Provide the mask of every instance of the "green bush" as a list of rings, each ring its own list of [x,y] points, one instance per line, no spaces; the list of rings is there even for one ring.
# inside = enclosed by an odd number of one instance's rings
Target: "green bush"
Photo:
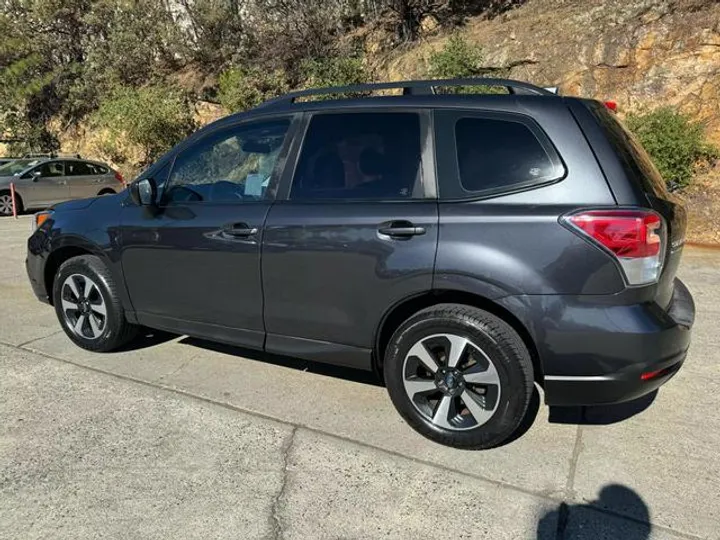
[[[703,126],[698,122],[694,122],[685,115],[670,107],[663,107],[649,112],[630,114],[625,121],[629,129],[633,131],[649,154],[670,188],[686,186],[691,180],[696,166],[700,161],[718,158],[718,150],[706,142]]]
[[[347,56],[339,56],[305,59],[301,65],[301,76],[303,80],[303,86],[307,88],[315,88],[361,84],[368,82],[370,77],[361,56]],[[320,96],[316,99],[333,99],[339,96],[330,94],[325,96]]]
[[[143,155],[141,159],[145,163],[151,162],[184,138],[195,129],[192,109],[186,97],[179,91],[171,87],[157,85],[138,89],[122,87],[113,92],[110,98],[103,102],[98,110],[93,116],[92,123],[95,127],[105,130],[107,134],[107,151],[116,156],[123,156],[128,145],[139,147]]]
[[[484,60],[484,54],[481,46],[472,43],[459,33],[454,33],[448,40],[441,50],[433,52],[430,57],[427,72],[428,76],[432,79],[447,79],[480,77],[487,73],[487,69],[480,67]],[[503,88],[480,85],[448,88],[443,91],[447,93],[507,93]]]
[[[282,70],[269,71],[256,68],[245,68],[233,67],[221,73],[218,83],[218,98],[222,106],[231,112],[235,112],[249,109],[268,99],[287,92],[288,86],[285,74]]]
[[[428,73],[430,77],[438,79],[472,77],[479,73],[479,67],[484,58],[482,48],[478,45],[468,42],[466,38],[459,33],[455,33],[450,37],[441,50],[432,52],[429,61]]]

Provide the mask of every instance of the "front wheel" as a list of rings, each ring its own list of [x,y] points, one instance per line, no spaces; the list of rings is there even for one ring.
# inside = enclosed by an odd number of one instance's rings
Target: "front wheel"
[[[10,191],[2,191],[0,194],[0,216],[9,216],[13,214],[13,207],[12,196]],[[22,213],[22,202],[18,194],[16,192],[15,197],[16,211],[18,214]]]
[[[116,349],[131,340],[135,336],[136,327],[127,322],[112,276],[102,260],[95,256],[85,255],[69,259],[61,265],[54,279],[53,292],[53,301],[56,313],[64,331],[73,342],[87,350],[105,352]]]
[[[501,444],[511,438],[525,416],[533,392],[533,369],[529,353],[519,335],[503,320],[487,312],[470,306],[454,304],[441,304],[419,311],[399,327],[391,339],[385,356],[384,375],[392,402],[411,427],[431,440],[450,446],[469,449],[487,449]]]

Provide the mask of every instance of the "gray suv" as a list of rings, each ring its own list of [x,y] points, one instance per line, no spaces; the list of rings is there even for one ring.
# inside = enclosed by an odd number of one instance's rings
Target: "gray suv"
[[[117,193],[125,188],[122,176],[116,171],[103,163],[75,158],[18,158],[0,166],[0,215],[12,215],[12,205],[10,184],[14,182],[16,194],[16,203],[18,212],[25,210],[45,208],[57,203],[70,200]]]
[[[435,441],[462,448],[488,448],[508,441],[524,419],[537,383],[549,405],[606,404],[629,400],[655,390],[675,374],[686,358],[695,311],[692,296],[676,275],[684,243],[686,216],[682,205],[668,191],[644,150],[602,102],[559,96],[520,81],[482,79],[481,84],[505,88],[506,95],[435,94],[433,89],[478,84],[478,80],[405,82],[316,90],[290,94],[211,124],[178,145],[142,174],[123,194],[62,204],[36,217],[38,227],[28,242],[27,272],[37,297],[53,305],[61,326],[73,343],[92,351],[110,351],[126,344],[139,325],[316,361],[374,371],[384,378],[392,403],[413,428]],[[350,99],[306,101],[311,95],[350,94]],[[368,97],[367,93],[399,87],[403,95]]]

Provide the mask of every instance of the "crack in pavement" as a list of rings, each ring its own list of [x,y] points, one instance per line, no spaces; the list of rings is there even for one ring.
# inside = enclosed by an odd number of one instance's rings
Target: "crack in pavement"
[[[568,475],[565,488],[565,496],[567,500],[571,500],[575,499],[574,485],[576,472],[580,454],[582,450],[582,426],[580,423],[577,427],[575,440],[569,466]]]
[[[155,379],[155,382],[160,383],[164,380],[173,376],[186,367],[189,363],[195,359],[199,355],[194,355],[182,362],[181,365],[169,373],[163,374],[159,378]]]
[[[455,473],[511,491],[556,503],[587,503],[587,501],[575,498],[574,494],[567,492],[568,485],[562,498],[545,493],[535,491],[473,473],[460,470],[427,460],[382,447],[300,423],[291,422],[287,420],[201,395],[192,393],[177,387],[170,386],[156,381],[146,380],[86,365],[52,355],[36,349],[23,347],[0,341],[0,345],[25,352],[29,352],[49,359],[108,376],[176,394],[191,399],[292,427],[292,437],[290,442],[294,441],[295,432],[300,429],[373,450],[436,469]],[[599,513],[638,524],[651,526],[655,530],[664,531],[689,540],[703,540],[703,537],[684,532],[665,526],[649,522],[609,509],[591,505],[588,508]],[[571,472],[568,476],[568,482],[573,481],[581,446],[581,426],[578,426],[578,431],[571,461]],[[284,476],[282,490],[276,499],[278,503],[285,490],[287,480]],[[275,519],[275,510],[271,518]]]
[[[284,536],[283,528],[279,513],[281,500],[284,496],[288,482],[288,466],[289,457],[294,441],[298,426],[294,426],[291,431],[282,447],[283,465],[281,484],[280,490],[274,498],[271,508],[271,519],[273,527],[273,536],[274,540],[281,540]]]
[[[24,348],[28,345],[47,338],[57,335],[63,332],[62,328],[53,332],[47,335],[42,336],[31,339],[16,345],[16,347],[20,348]]]

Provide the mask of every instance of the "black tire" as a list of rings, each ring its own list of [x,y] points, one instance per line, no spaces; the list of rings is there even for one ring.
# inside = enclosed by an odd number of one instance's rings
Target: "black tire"
[[[108,188],[101,190],[98,194],[98,196],[113,195],[117,194],[116,193],[115,191],[109,188]]]
[[[441,444],[464,449],[486,449],[495,447],[510,439],[521,423],[529,406],[534,388],[533,367],[529,352],[519,335],[506,322],[494,315],[474,307],[457,304],[439,304],[422,310],[413,315],[396,330],[387,347],[383,367],[386,384],[391,400],[398,411],[413,429],[428,438]],[[469,419],[470,427],[461,429],[446,429],[437,425],[428,415],[433,413],[422,413],[405,390],[406,358],[412,347],[422,340],[438,334],[448,334],[470,340],[472,344],[471,351],[480,350],[490,359],[499,383],[496,396],[494,413],[480,425],[472,426],[474,418],[461,400],[452,410],[457,412],[458,423]],[[434,399],[441,399],[446,396],[438,390],[432,390],[427,395],[438,396],[428,400],[425,406],[432,410]],[[484,388],[471,385],[464,380],[460,383],[468,388]],[[422,379],[426,383],[435,384],[432,379]],[[463,361],[476,362],[465,355]],[[442,370],[442,352],[438,364]],[[488,394],[488,400],[492,402],[492,395]],[[479,351],[477,356],[485,361]],[[483,389],[483,394],[493,390]],[[449,395],[448,400],[456,399]]]
[[[98,352],[108,352],[116,349],[133,339],[137,331],[137,327],[126,320],[123,307],[118,294],[116,285],[110,272],[100,258],[90,255],[84,255],[70,258],[62,264],[56,274],[53,284],[53,302],[58,318],[63,329],[70,339],[79,346],[87,350]],[[66,312],[63,307],[63,285],[70,276],[78,276],[89,278],[96,287],[93,292],[97,302],[103,302],[106,314],[102,321],[101,332],[97,338],[91,338],[80,335],[73,329],[70,319],[75,312]]]
[[[15,196],[16,211],[19,216],[24,211],[22,199],[16,191]],[[0,207],[0,216],[12,216],[12,207],[5,204],[1,204]],[[3,199],[3,203],[11,201],[11,192],[8,190],[0,191],[0,195]]]

